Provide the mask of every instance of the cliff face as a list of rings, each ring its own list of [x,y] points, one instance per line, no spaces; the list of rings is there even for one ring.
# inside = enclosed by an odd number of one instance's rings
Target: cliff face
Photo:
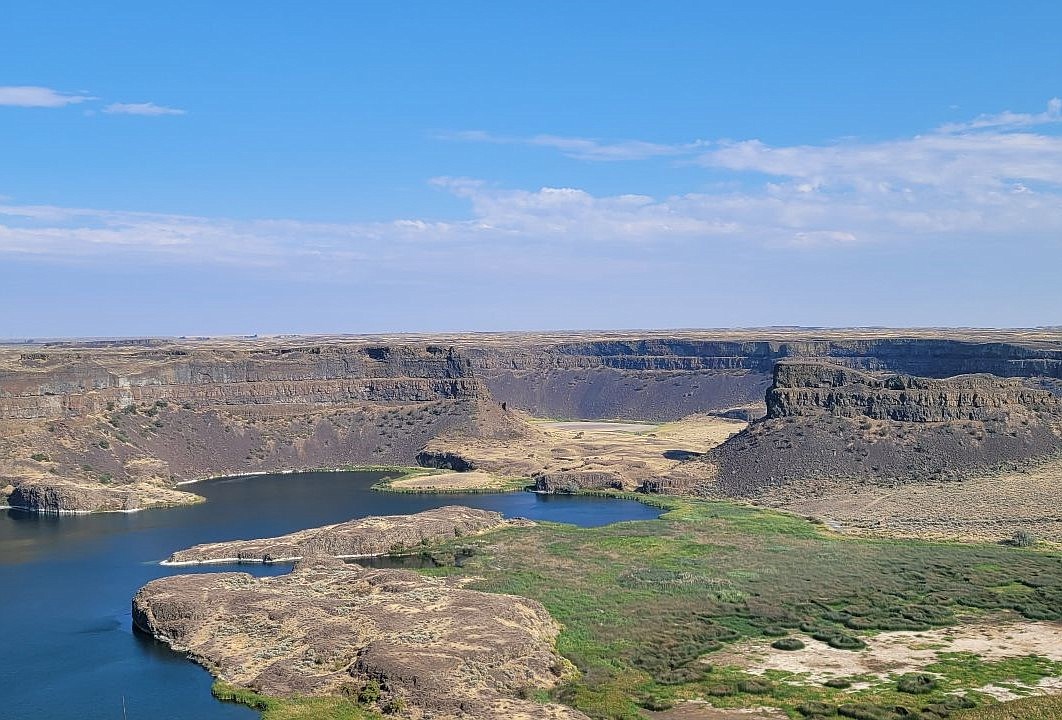
[[[507,438],[520,435],[522,424],[492,401],[489,390],[473,375],[469,361],[453,348],[430,344],[339,343],[334,345],[277,342],[240,348],[237,344],[159,342],[98,347],[68,345],[0,354],[0,490],[12,505],[50,512],[136,509],[145,505],[187,502],[195,497],[173,489],[178,481],[241,473],[355,465],[412,465],[428,441],[446,434]]]
[[[980,331],[796,330],[792,329],[563,335],[501,334],[450,337],[218,339],[0,345],[0,497],[47,509],[126,509],[142,504],[181,501],[173,483],[212,475],[359,464],[425,464],[455,467],[452,437],[521,442],[530,431],[502,405],[549,417],[672,420],[701,412],[760,418],[766,395],[772,420],[816,414],[894,422],[987,422],[1026,414],[1031,427],[1044,428],[1036,413],[1055,413],[1049,397],[1062,386],[1062,334],[1054,331]],[[941,378],[964,373],[992,373],[995,377]],[[903,373],[887,381],[868,373]],[[835,369],[809,371],[823,362]],[[586,478],[609,486],[608,478]]]
[[[1034,413],[1062,413],[1062,400],[1049,392],[1028,387],[1020,381],[985,374],[960,376],[946,379],[935,379],[898,375],[880,377],[838,366],[816,363],[782,362],[775,365],[773,386],[766,393],[767,418],[775,418],[826,413],[847,417],[862,417],[903,422],[928,422],[1005,420],[1008,416]]]
[[[1048,341],[1017,336],[979,341],[977,333],[970,333],[970,340],[896,336],[895,332],[879,331],[885,337],[847,338],[842,331],[822,332],[822,339],[809,339],[815,331],[804,331],[802,335],[778,331],[719,331],[713,339],[710,333],[677,333],[673,336],[627,337],[566,341],[554,337],[537,342],[463,345],[477,373],[498,399],[539,416],[575,418],[607,417],[669,421],[697,412],[714,412],[759,405],[770,383],[776,362],[795,359],[827,362],[856,370],[893,372],[942,379],[960,374],[983,373],[1015,378],[1062,378],[1062,346],[1056,337]]]
[[[1029,387],[1018,380],[985,375],[967,375],[942,379],[897,375],[874,375],[830,364],[789,361],[776,365],[773,386],[766,392],[767,417],[707,453],[705,460],[714,472],[713,480],[691,491],[753,497],[772,488],[794,484],[808,488],[839,487],[846,481],[893,483],[903,481],[947,480],[1014,467],[1062,453],[1062,399],[1048,391]]]
[[[0,376],[0,419],[54,418],[102,411],[108,407],[160,401],[206,405],[311,404],[335,405],[352,402],[425,402],[434,400],[488,398],[489,392],[473,378],[469,362],[453,349],[434,345],[415,347],[391,346],[325,346],[313,345],[241,351],[179,348],[137,349],[125,352],[57,350],[23,353]]]

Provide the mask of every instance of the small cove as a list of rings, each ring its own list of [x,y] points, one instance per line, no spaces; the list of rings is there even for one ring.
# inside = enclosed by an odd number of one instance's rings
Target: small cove
[[[160,644],[132,632],[129,605],[135,590],[156,577],[181,573],[238,570],[260,576],[287,573],[288,565],[164,567],[158,564],[172,552],[197,543],[269,536],[370,515],[404,514],[452,504],[495,510],[508,516],[591,526],[657,517],[660,511],[633,501],[591,497],[537,495],[532,493],[416,495],[375,492],[369,487],[384,475],[374,471],[243,476],[205,481],[192,487],[208,501],[194,506],[94,515],[40,516],[16,510],[0,510],[0,690],[4,697],[4,717],[46,720],[75,717],[93,720],[122,718],[123,700],[127,719],[177,720],[255,718],[257,714],[247,708],[216,702],[209,693],[211,677],[201,668]]]

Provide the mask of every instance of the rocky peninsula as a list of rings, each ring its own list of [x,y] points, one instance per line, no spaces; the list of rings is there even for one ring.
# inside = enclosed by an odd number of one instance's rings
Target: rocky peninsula
[[[459,506],[448,506],[409,515],[379,516],[358,519],[272,538],[203,544],[173,553],[165,564],[182,565],[214,563],[287,562],[313,557],[355,558],[405,552],[430,544],[478,534],[508,525],[524,524],[524,521],[506,521],[500,513]]]
[[[573,671],[570,664],[553,649],[559,627],[539,602],[510,595],[492,594],[463,589],[459,584],[400,570],[367,569],[320,557],[299,563],[289,575],[258,579],[246,574],[229,572],[169,577],[153,581],[139,591],[132,602],[134,626],[195,659],[223,681],[277,698],[298,695],[347,695],[391,713],[413,718],[549,718],[573,720],[587,717],[569,708],[521,699],[536,689],[550,689]]]

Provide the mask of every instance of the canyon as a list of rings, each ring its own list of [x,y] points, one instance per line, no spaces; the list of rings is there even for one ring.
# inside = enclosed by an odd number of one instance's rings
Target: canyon
[[[580,476],[557,476],[544,463],[483,452],[484,447],[541,447],[542,430],[527,421],[535,417],[673,422],[692,415],[749,421],[765,417],[741,438],[773,435],[775,426],[796,419],[813,396],[829,407],[830,422],[909,422],[896,414],[920,408],[922,423],[989,422],[988,438],[976,448],[961,445],[959,459],[973,452],[978,467],[1045,455],[1053,448],[1053,429],[1043,422],[1062,383],[1062,333],[1056,329],[1010,330],[777,329],[624,333],[563,333],[278,337],[29,342],[0,344],[0,499],[12,505],[49,512],[128,510],[197,500],[181,483],[222,475],[319,468],[419,465],[463,471],[484,469],[511,477],[538,477],[542,490],[635,487],[701,494],[718,474],[717,490],[730,494],[749,494],[748,477],[762,458],[737,452],[743,440],[673,448],[675,456],[712,452],[709,461],[618,472],[589,463]],[[929,412],[926,404],[894,399],[941,392],[931,381],[974,373],[993,376],[992,401],[1038,405],[1015,439],[1010,428],[995,434],[989,407],[977,408],[981,416],[946,416],[963,405],[962,393],[986,397],[987,387],[955,388],[956,399]],[[790,387],[775,367],[794,373],[801,362],[847,370],[838,388]],[[922,387],[873,387],[869,377],[888,374],[927,378]],[[872,459],[863,465],[880,476],[903,475],[897,465]],[[951,472],[952,465],[918,462],[918,473]],[[870,458],[877,450],[861,445],[854,455]],[[771,447],[795,442],[788,434]],[[823,446],[831,459],[838,448]]]

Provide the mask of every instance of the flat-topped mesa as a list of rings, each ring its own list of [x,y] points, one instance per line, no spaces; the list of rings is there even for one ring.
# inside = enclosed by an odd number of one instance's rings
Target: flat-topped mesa
[[[165,564],[180,565],[215,563],[246,563],[290,561],[319,556],[346,558],[367,557],[411,550],[427,544],[485,532],[508,524],[501,513],[458,506],[447,506],[409,515],[373,516],[271,538],[202,544],[173,553]]]
[[[1017,379],[1002,378],[987,374],[965,375],[942,379],[935,379],[902,375],[879,376],[836,365],[818,362],[788,362],[779,362],[774,369],[774,384],[766,392],[767,418],[828,414],[844,417],[864,417],[902,422],[934,422],[1007,420],[1013,417],[1039,413],[1062,414],[1062,399],[1045,390],[1030,388]]]

